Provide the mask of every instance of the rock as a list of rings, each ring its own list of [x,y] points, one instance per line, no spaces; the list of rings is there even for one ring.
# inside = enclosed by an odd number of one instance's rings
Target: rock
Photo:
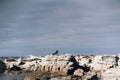
[[[71,77],[72,76],[55,76],[57,77],[53,77],[49,80],[72,80]]]
[[[7,58],[9,59],[4,59],[8,62],[15,62],[13,61],[17,62],[17,60],[13,58]]]
[[[85,65],[83,66],[79,66],[79,68],[83,70],[85,72],[86,72],[90,71],[90,66]]]
[[[4,62],[6,65],[7,69],[11,69],[9,68],[13,67],[13,65],[19,66],[20,62],[18,58],[18,60],[13,58],[7,58],[9,59],[5,59]]]
[[[16,79],[12,78],[14,79],[11,80],[18,80]]]
[[[39,80],[39,79],[42,80],[50,80],[50,76],[47,74],[45,74],[38,79]]]
[[[21,69],[21,68],[15,65],[12,65],[14,66],[10,68],[9,71],[20,71]]]
[[[42,75],[41,77],[37,78],[34,76],[28,76],[24,79],[29,80],[40,80],[38,79],[46,80],[50,79],[51,80],[99,80],[103,78],[103,79],[108,80],[115,80],[120,78],[119,76],[120,76],[119,72],[120,68],[120,56],[99,56],[101,55],[95,56],[79,55],[75,56],[68,54],[62,55],[58,55],[58,51],[56,51],[54,55],[47,55],[44,57],[40,57],[24,58],[14,59],[9,59],[4,62],[0,61],[1,65],[0,63],[0,70],[2,74],[5,70],[5,64],[7,65],[7,69],[11,70],[9,71],[13,71],[17,70],[18,71],[22,69],[23,71],[28,72],[26,71],[37,74]],[[70,77],[73,76],[75,77]]]
[[[4,62],[0,60],[0,74],[4,73],[6,69],[6,64]]]
[[[109,69],[102,73],[103,80],[120,80],[120,72],[119,74],[120,68],[112,68],[110,69]]]
[[[87,56],[89,55],[76,55],[75,57],[76,61],[80,64],[78,65],[84,66],[85,65],[89,65],[91,62],[92,64],[92,62],[94,58],[94,56],[93,55]]]
[[[75,70],[73,75],[81,77],[82,75],[83,77],[83,72],[85,72],[81,69],[76,69],[78,70]]]
[[[17,61],[17,65],[21,65],[25,64],[22,60],[22,58],[19,58]]]
[[[35,77],[31,76],[27,76],[23,79],[26,80],[37,80]]]
[[[88,73],[86,73],[83,77],[82,75],[82,80],[90,80],[92,76],[92,74]]]
[[[78,64],[74,57],[71,55],[48,55],[46,56],[39,61],[40,60],[34,61],[30,61],[32,62],[26,61],[25,64],[21,65],[20,67],[25,70],[29,71],[38,72],[50,72],[51,74],[64,75],[69,75],[73,74],[76,69],[78,68]]]

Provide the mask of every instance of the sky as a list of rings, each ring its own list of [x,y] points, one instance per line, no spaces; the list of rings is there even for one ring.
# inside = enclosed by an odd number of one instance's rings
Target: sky
[[[56,50],[60,50],[58,51],[62,54],[66,53],[79,54],[102,54],[106,53],[111,54],[116,54],[120,53],[120,1],[118,0],[0,0],[0,56],[22,56],[31,54],[36,55],[44,55],[53,53]]]

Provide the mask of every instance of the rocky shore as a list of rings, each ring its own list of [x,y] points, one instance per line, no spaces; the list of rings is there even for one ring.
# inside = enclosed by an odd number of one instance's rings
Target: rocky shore
[[[77,55],[67,54],[61,55],[57,54],[53,54],[51,55],[47,55],[43,57],[21,57],[17,59],[13,58],[9,58],[1,60],[0,63],[0,71],[1,77],[0,75],[0,80],[120,80],[120,73],[119,75],[120,67],[120,56],[118,55],[95,55],[97,56],[91,55]]]

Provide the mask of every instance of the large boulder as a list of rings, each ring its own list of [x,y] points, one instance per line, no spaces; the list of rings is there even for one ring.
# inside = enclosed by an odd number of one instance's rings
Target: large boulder
[[[4,73],[6,69],[6,66],[4,62],[0,60],[0,74]]]
[[[30,61],[24,63],[26,64],[22,65],[21,64],[21,68],[27,70],[27,71],[40,72],[47,72],[57,75],[55,74],[60,75],[58,74],[63,75],[73,74],[76,69],[78,68],[78,64],[74,57],[71,55],[48,55],[43,58],[40,59],[42,60],[33,61],[35,60],[28,62]]]

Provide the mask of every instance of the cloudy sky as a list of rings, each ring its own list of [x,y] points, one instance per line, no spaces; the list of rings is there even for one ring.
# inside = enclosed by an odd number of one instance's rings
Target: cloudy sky
[[[106,53],[115,54],[120,53],[120,1],[118,0],[0,0],[0,56],[14,56],[18,55],[19,56],[31,54],[36,55],[42,55],[49,54],[53,52],[57,49],[62,53],[80,53],[91,54],[89,53],[98,54]]]

